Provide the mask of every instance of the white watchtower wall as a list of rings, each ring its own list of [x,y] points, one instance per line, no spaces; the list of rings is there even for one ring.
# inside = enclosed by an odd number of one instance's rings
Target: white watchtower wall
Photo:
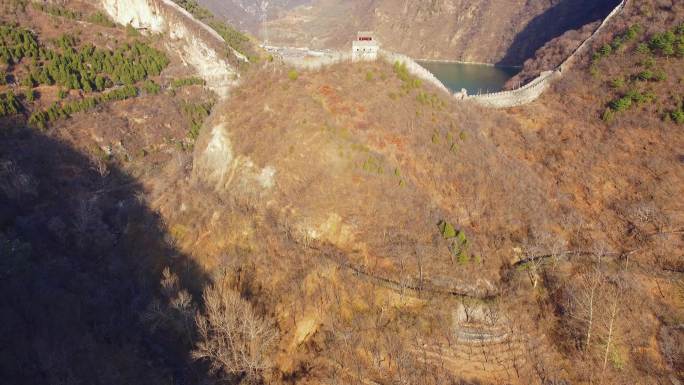
[[[365,61],[374,61],[378,59],[378,54],[380,49],[379,44],[376,39],[373,32],[358,32],[357,37],[352,43],[352,62]]]

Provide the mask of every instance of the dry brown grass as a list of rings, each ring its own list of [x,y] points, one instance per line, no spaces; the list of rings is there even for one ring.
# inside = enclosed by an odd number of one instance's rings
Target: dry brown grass
[[[162,255],[163,249],[151,248],[145,223],[131,224],[125,231],[125,252],[143,248],[154,255],[153,283],[162,265],[169,262],[180,273],[194,265],[178,256],[186,255],[211,277],[231,277],[229,289],[242,308],[275,320],[281,336],[269,381],[275,383],[371,383],[437,384],[470,382],[528,384],[560,380],[586,384],[602,369],[601,338],[586,353],[580,348],[583,323],[569,318],[566,299],[583,294],[579,280],[588,274],[592,257],[579,253],[512,268],[511,263],[525,255],[589,249],[601,242],[609,253],[602,271],[605,289],[625,281],[625,301],[617,327],[616,354],[605,375],[605,383],[645,382],[681,371],[679,349],[682,309],[678,273],[660,271],[681,266],[681,206],[681,128],[654,118],[653,109],[634,110],[607,126],[597,118],[609,98],[608,77],[597,80],[582,69],[566,75],[543,99],[526,107],[497,112],[454,102],[427,85],[407,91],[388,64],[368,63],[300,73],[294,82],[285,67],[253,67],[230,99],[215,108],[195,149],[200,154],[213,127],[225,123],[240,167],[251,172],[271,166],[275,171],[273,188],[252,183],[246,170],[220,191],[195,182],[190,152],[177,146],[187,130],[175,103],[208,97],[199,87],[112,104],[100,111],[61,122],[48,133],[84,152],[107,146],[117,149],[113,161],[142,186],[134,198],[161,216],[166,233],[162,243],[171,245],[179,255]],[[445,219],[464,231],[480,261],[461,262],[451,253],[436,224]],[[514,338],[471,346],[454,337],[466,329],[508,331]],[[674,61],[661,63],[675,75],[663,87],[664,92],[682,93],[681,85],[673,81],[682,67]],[[499,316],[493,327],[476,316],[464,323],[460,313],[497,311]],[[603,336],[613,296],[597,296]],[[462,298],[440,292],[447,289],[470,294],[500,294],[486,299]],[[202,312],[201,282],[190,282],[189,289]],[[162,78],[187,75],[177,60]],[[419,101],[419,91],[434,95],[432,104]],[[634,64],[619,57],[612,65],[627,68]]]

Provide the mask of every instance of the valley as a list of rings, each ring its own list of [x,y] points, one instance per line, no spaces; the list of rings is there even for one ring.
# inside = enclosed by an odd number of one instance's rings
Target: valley
[[[37,2],[10,0],[0,3],[0,240],[0,372],[5,383],[260,384],[678,384],[684,377],[684,208],[681,197],[684,192],[684,4],[666,0],[627,1],[600,30],[601,21],[619,2],[453,1],[418,2],[350,1],[261,1],[122,0]],[[496,91],[528,82],[541,74],[543,83],[528,101],[501,106],[453,95],[463,86],[473,95],[487,83]],[[265,50],[259,12],[264,6],[275,9],[268,17],[268,43],[337,49],[342,53],[304,59]],[[358,30],[373,29],[383,44],[377,60],[351,61],[350,43]],[[410,58],[462,60],[523,66],[512,69],[419,61],[443,83]],[[351,17],[330,21],[342,11]]]
[[[288,46],[304,46],[316,49],[330,48],[335,49],[345,48],[358,30],[373,30],[378,34],[378,38],[387,49],[419,59],[449,60],[506,65],[521,65],[536,52],[543,44],[569,30],[573,30],[603,18],[618,4],[618,0],[584,1],[521,1],[517,0],[489,1],[438,0],[426,3],[422,2],[378,0],[348,1],[333,0],[312,1],[290,8],[294,3],[290,4],[274,14],[268,14],[267,22],[257,31],[251,30],[271,45]],[[215,11],[224,10],[230,14],[229,6],[218,6],[210,0],[201,0],[201,4],[212,7]]]

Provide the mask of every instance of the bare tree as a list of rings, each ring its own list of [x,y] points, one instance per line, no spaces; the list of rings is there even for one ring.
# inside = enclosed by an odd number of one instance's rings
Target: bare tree
[[[176,335],[185,340],[187,344],[191,344],[194,331],[194,326],[193,317],[196,311],[192,297],[189,292],[181,288],[178,276],[167,267],[162,271],[161,288],[161,297],[154,300],[148,307],[142,316],[142,321],[147,324],[151,331],[162,329],[172,332]]]
[[[496,326],[501,318],[501,312],[499,300],[497,299],[488,305],[484,307],[484,317],[487,323],[491,326]]]
[[[574,305],[574,310],[571,314],[572,317],[577,319],[586,324],[586,329],[584,341],[584,346],[585,352],[590,347],[595,326],[595,318],[599,293],[604,281],[604,274],[602,268],[602,259],[604,255],[603,250],[598,250],[596,254],[596,259],[592,265],[589,272],[581,276],[578,293],[572,293]]]
[[[526,245],[523,250],[517,249],[524,254],[518,256],[519,259],[523,259],[527,261],[524,265],[533,288],[536,288],[542,276],[542,270],[547,259],[550,259],[552,264],[556,263],[561,251],[564,247],[564,243],[552,234],[545,232],[537,236],[532,243]]]
[[[610,305],[610,309],[607,320],[607,323],[605,327],[606,331],[605,344],[606,344],[604,354],[602,372],[602,377],[605,373],[609,356],[615,338],[616,328],[616,319],[619,311],[619,307],[622,294],[621,290],[618,288],[612,288],[611,290],[610,296],[612,300]]]
[[[195,317],[199,339],[195,349],[192,353],[193,359],[207,359],[215,372],[222,372],[230,376],[240,377],[249,382],[257,381],[273,366],[270,357],[278,338],[278,332],[272,322],[256,314],[251,305],[227,285],[222,282],[218,282],[205,290],[203,296],[205,307],[204,314],[198,313]]]

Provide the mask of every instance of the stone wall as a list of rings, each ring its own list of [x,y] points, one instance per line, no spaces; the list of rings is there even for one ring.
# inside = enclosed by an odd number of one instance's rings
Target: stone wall
[[[525,85],[515,90],[471,96],[466,97],[465,100],[473,101],[482,106],[493,108],[505,108],[518,106],[530,103],[537,99],[550,86],[551,82],[561,77],[560,71],[557,70],[553,71],[547,71],[541,74],[541,75]]]
[[[277,56],[286,64],[302,70],[317,70],[324,67],[340,63],[352,63],[352,54],[335,51],[319,51],[297,48],[282,48],[270,47],[266,50]]]
[[[131,25],[140,30],[152,33],[165,35],[170,49],[179,53],[186,64],[194,68],[199,76],[205,80],[208,88],[214,91],[219,97],[224,98],[228,96],[230,90],[238,83],[239,75],[226,58],[228,54],[233,54],[240,60],[247,60],[244,56],[227,46],[224,40],[212,29],[198,20],[171,0],[100,0],[100,4],[107,14],[116,22],[123,25]]]
[[[326,51],[317,51],[300,48],[263,47],[268,51],[277,56],[285,63],[298,69],[309,70],[316,70],[331,65],[341,63],[346,63],[350,64],[354,61],[352,52]],[[428,83],[432,84],[441,90],[449,93],[449,90],[428,70],[421,66],[408,56],[379,49],[378,58],[387,62],[392,65],[396,62],[404,63],[410,74]]]
[[[527,84],[517,89],[513,90],[487,94],[468,96],[463,99],[488,107],[497,108],[503,108],[519,106],[529,103],[539,98],[552,82],[558,79],[577,62],[578,58],[591,46],[591,44],[616,15],[617,16],[626,6],[629,0],[623,0],[603,21],[597,29],[564,61],[554,70],[545,72]]]
[[[428,70],[421,66],[408,56],[383,50],[380,50],[379,57],[391,64],[393,64],[397,62],[404,63],[409,73],[414,76],[435,86],[441,90],[450,93],[450,92],[446,86]]]

